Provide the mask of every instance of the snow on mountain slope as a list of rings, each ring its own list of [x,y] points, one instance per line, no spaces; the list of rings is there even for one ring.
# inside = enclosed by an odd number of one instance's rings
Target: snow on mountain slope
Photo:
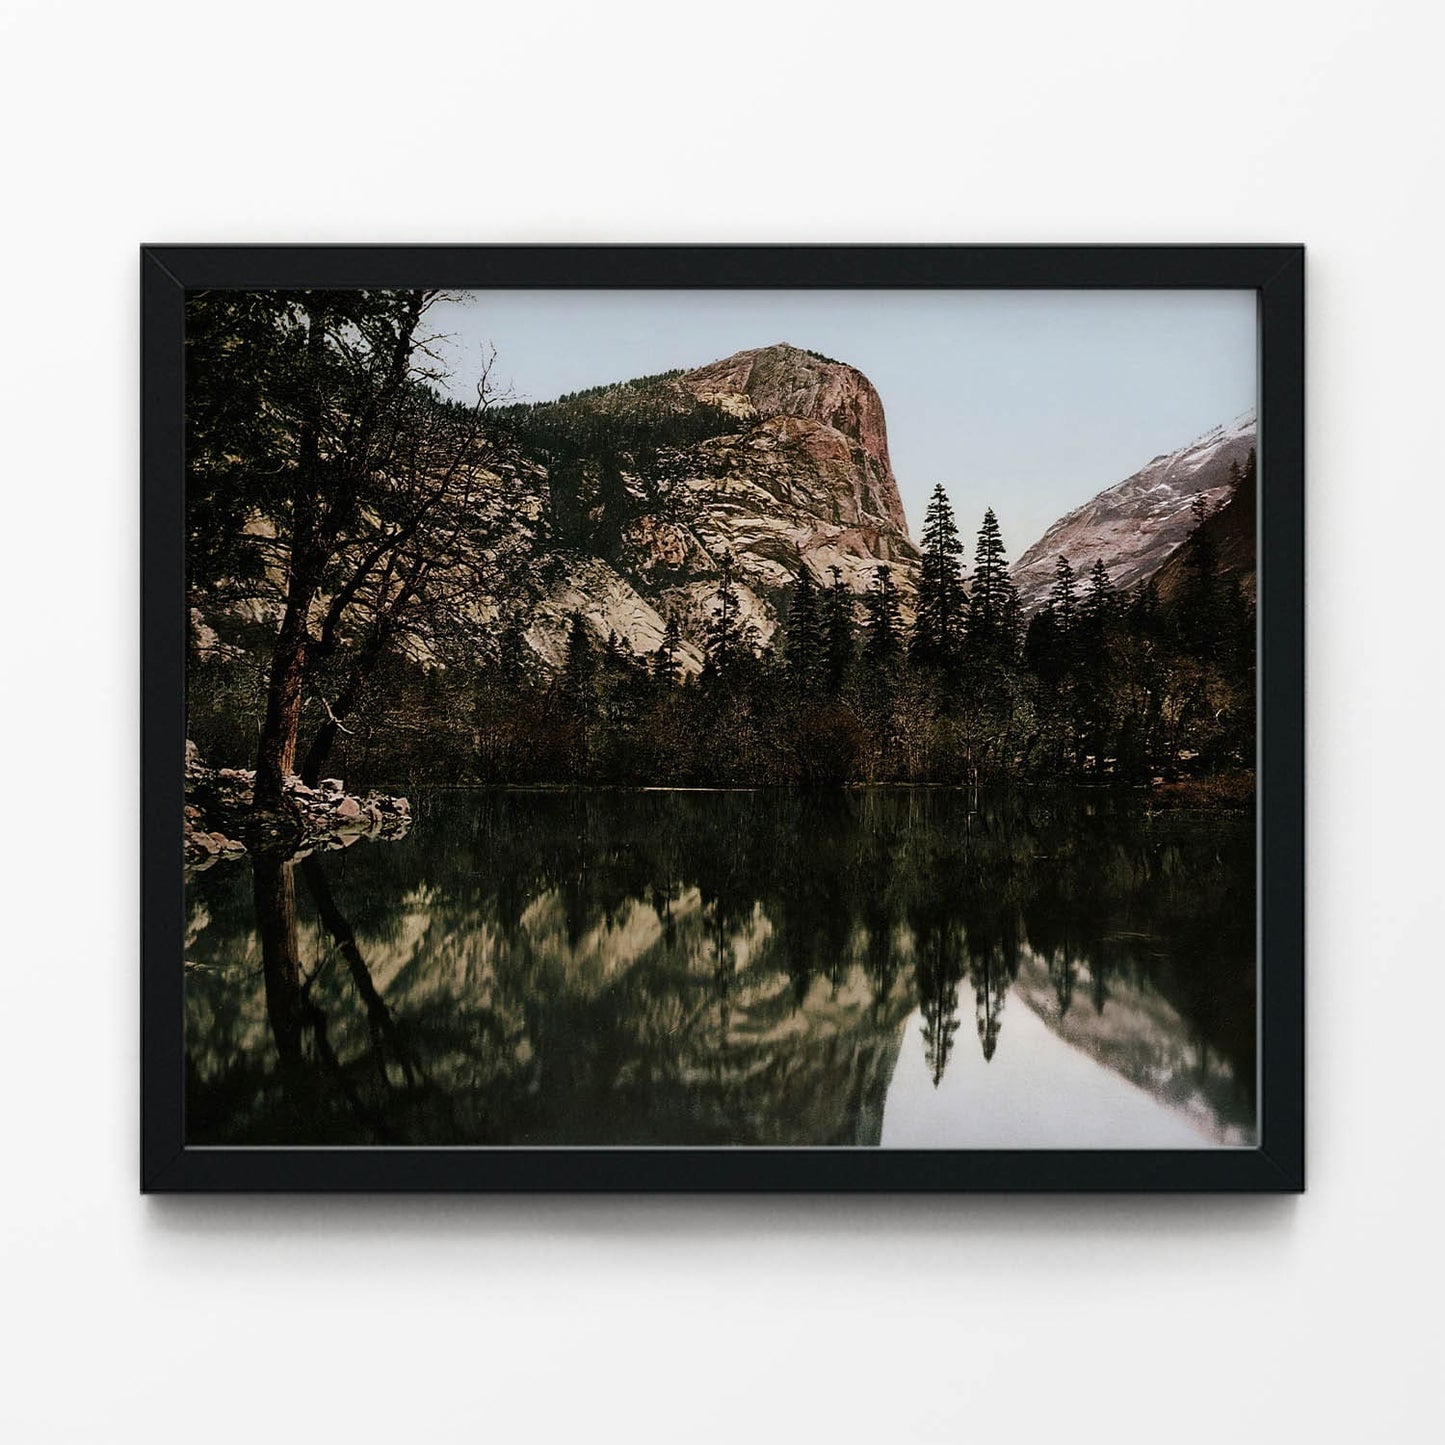
[[[1046,599],[1059,555],[1066,556],[1076,573],[1084,573],[1101,557],[1116,587],[1125,588],[1148,579],[1187,536],[1193,524],[1191,506],[1201,492],[1212,509],[1229,497],[1231,462],[1241,466],[1256,443],[1256,415],[1252,409],[1175,452],[1154,458],[1142,469],[1056,521],[1016,562],[1011,571],[1026,613],[1038,609]]]

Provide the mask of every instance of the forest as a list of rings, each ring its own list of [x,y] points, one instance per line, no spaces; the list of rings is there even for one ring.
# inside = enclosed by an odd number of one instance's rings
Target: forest
[[[700,675],[686,668],[676,617],[654,651],[640,655],[614,633],[602,639],[574,612],[560,667],[548,667],[526,641],[529,618],[552,578],[575,558],[615,555],[625,521],[686,506],[682,461],[687,445],[737,424],[717,407],[679,415],[657,402],[656,377],[634,382],[632,402],[600,409],[581,393],[544,406],[505,406],[484,374],[470,405],[445,400],[423,322],[434,292],[198,293],[187,308],[188,733],[210,760],[256,768],[255,808],[280,809],[293,774],[312,784],[330,768],[358,782],[727,786],[1071,780],[1131,784],[1214,781],[1218,798],[1244,800],[1252,788],[1255,700],[1254,603],[1218,563],[1215,516],[1199,505],[1172,584],[1116,591],[1102,562],[1079,572],[1060,556],[1046,606],[1025,618],[1011,582],[998,517],[985,512],[969,557],[945,486],[934,488],[921,533],[921,564],[908,587],[883,563],[860,592],[799,558],[795,584],[774,599],[781,626],[764,645],[741,606],[732,558],[718,555]],[[1253,454],[1223,508],[1254,508]]]

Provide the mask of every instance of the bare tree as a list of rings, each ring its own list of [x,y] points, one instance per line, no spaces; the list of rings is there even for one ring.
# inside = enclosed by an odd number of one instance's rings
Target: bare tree
[[[448,631],[456,638],[458,611],[488,589],[507,545],[496,545],[509,469],[483,423],[492,398],[487,364],[470,405],[443,401],[432,387],[444,376],[422,320],[440,292],[416,290],[277,293],[204,293],[192,301],[188,329],[195,345],[188,371],[188,545],[216,571],[227,565],[236,577],[231,594],[250,598],[254,613],[275,617],[256,760],[255,809],[280,811],[296,761],[303,709],[324,676],[340,684],[333,699],[315,694],[325,717],[307,753],[304,771],[314,781],[380,658],[392,647],[422,649]]]

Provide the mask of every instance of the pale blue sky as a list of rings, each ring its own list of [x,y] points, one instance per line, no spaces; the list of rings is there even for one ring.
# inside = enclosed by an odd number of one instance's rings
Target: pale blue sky
[[[998,515],[1011,557],[1016,557],[1058,517],[1136,470],[1158,453],[1172,451],[1256,404],[1256,299],[1251,291],[479,291],[433,309],[431,323],[451,338],[444,351],[460,395],[470,392],[484,344],[497,348],[493,379],[521,400],[545,400],[587,386],[713,361],[736,351],[784,341],[851,363],[869,376],[884,401],[894,470],[915,540],[929,491],[943,481],[968,537],[990,504]]]

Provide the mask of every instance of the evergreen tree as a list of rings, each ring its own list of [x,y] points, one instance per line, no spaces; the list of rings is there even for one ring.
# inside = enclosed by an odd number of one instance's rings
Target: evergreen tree
[[[1016,590],[1011,579],[1004,545],[995,513],[990,507],[986,512],[977,536],[974,571],[967,616],[967,633],[970,655],[980,660],[1008,664],[1014,661],[1017,648],[1019,610]]]
[[[800,568],[794,587],[784,630],[783,659],[790,680],[797,689],[810,690],[818,686],[827,668],[827,641],[825,620],[817,586],[805,560],[799,558]]]
[[[1024,658],[1026,666],[1039,677],[1050,683],[1057,682],[1056,669],[1060,651],[1058,622],[1052,604],[1045,606],[1030,619],[1027,627],[1024,644]]]
[[[902,637],[897,585],[892,581],[890,567],[885,564],[877,567],[865,598],[867,633],[864,650],[866,659],[877,669],[887,671],[895,667],[902,655]]]
[[[935,487],[926,512],[922,537],[922,564],[918,588],[911,651],[912,660],[925,667],[947,668],[959,658],[965,606],[962,563],[958,560],[963,550],[953,512],[941,483]]]
[[[1125,618],[1130,632],[1141,639],[1158,640],[1160,625],[1160,600],[1157,579],[1152,576],[1133,596],[1127,607]]]
[[[995,1053],[1002,1023],[1001,1017],[1010,983],[1006,969],[991,956],[975,961],[974,975],[976,1027],[984,1059],[990,1062]]]
[[[944,1074],[954,1046],[954,1037],[960,1026],[958,1014],[958,976],[955,970],[927,957],[919,968],[918,986],[922,1019],[922,1033],[926,1062],[933,1084],[937,1088]]]
[[[1049,595],[1049,605],[1054,614],[1056,624],[1061,638],[1068,639],[1072,637],[1076,611],[1076,582],[1074,572],[1066,556],[1060,555],[1056,561],[1055,577]]]
[[[827,592],[826,609],[826,646],[828,681],[834,690],[841,686],[853,661],[855,653],[853,594],[843,583],[841,568],[834,564],[830,568],[831,584]]]
[[[509,687],[518,688],[526,683],[529,675],[530,659],[523,622],[519,616],[513,616],[504,625],[498,637],[497,669],[502,681]]]
[[[1218,559],[1203,493],[1195,497],[1192,508],[1195,525],[1185,544],[1184,559],[1186,579],[1181,592],[1178,613],[1179,641],[1185,651],[1200,659],[1216,658],[1220,651],[1225,629],[1218,574]]]
[[[1101,558],[1095,561],[1090,571],[1088,589],[1078,607],[1078,620],[1083,648],[1095,652],[1103,646],[1116,615],[1116,602],[1114,590],[1107,568]]]
[[[676,617],[668,616],[661,642],[653,654],[651,668],[654,679],[669,686],[676,683],[678,674],[678,659],[681,647],[681,633]]]
[[[1077,599],[1075,574],[1066,557],[1060,556],[1056,561],[1055,575],[1046,604],[1029,622],[1024,643],[1025,663],[1052,692],[1061,688],[1073,674],[1077,648]]]
[[[707,682],[729,681],[736,676],[742,663],[753,655],[756,631],[742,615],[740,599],[733,581],[734,562],[730,554],[724,554],[720,562],[720,578],[715,605],[706,630],[706,658],[704,677]]]
[[[580,711],[585,711],[594,699],[595,691],[596,662],[586,621],[579,609],[571,612],[561,677],[562,691],[567,700]]]

